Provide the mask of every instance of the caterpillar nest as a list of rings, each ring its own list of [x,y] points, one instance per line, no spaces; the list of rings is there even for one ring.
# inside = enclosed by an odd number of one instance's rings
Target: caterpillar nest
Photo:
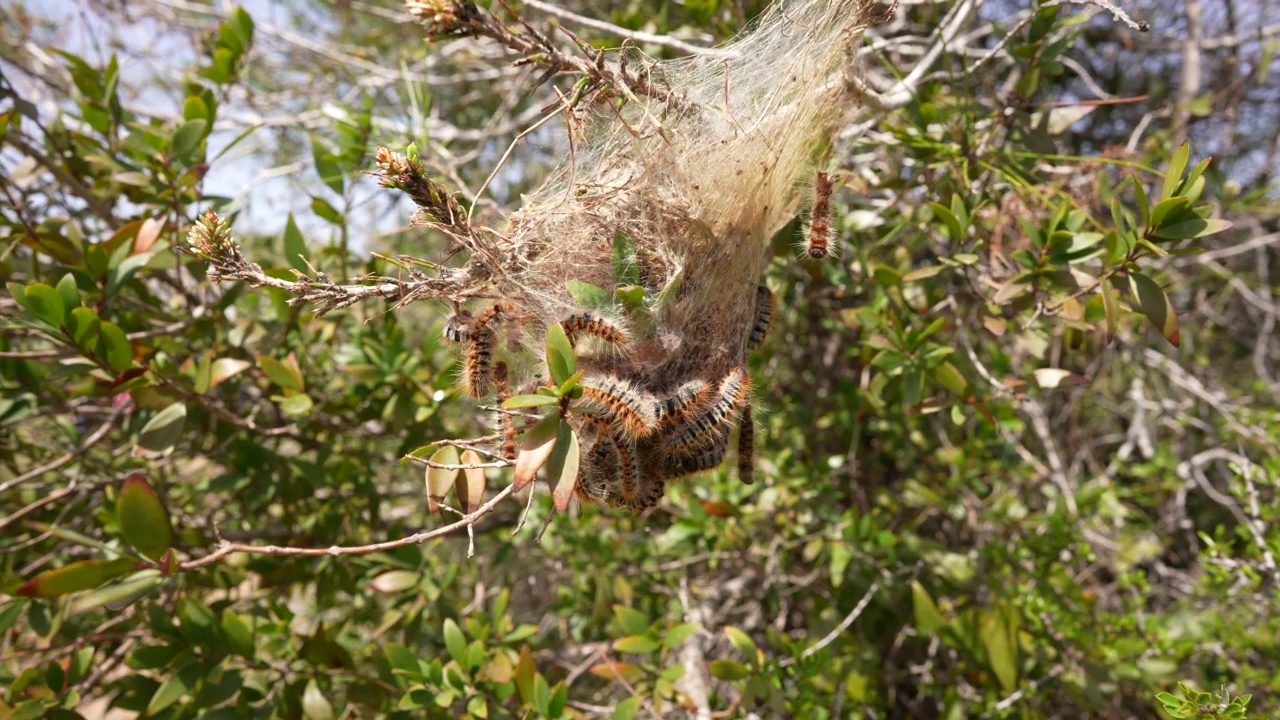
[[[512,388],[530,394],[554,376],[542,338],[558,325],[582,372],[575,392],[556,409],[581,443],[580,466],[572,494],[582,501],[642,511],[657,504],[668,481],[716,467],[724,460],[731,428],[740,427],[738,449],[741,478],[750,483],[753,430],[746,353],[761,343],[772,319],[773,297],[760,282],[772,236],[795,217],[832,136],[854,98],[854,52],[872,15],[869,0],[793,0],[772,6],[746,34],[714,52],[658,63],[626,47],[609,63],[586,63],[615,82],[579,85],[591,90],[560,109],[571,113],[572,156],[515,212],[504,231],[471,227],[453,198],[417,173],[414,163],[382,149],[378,157],[384,183],[407,190],[422,209],[425,224],[447,231],[468,259],[463,267],[441,271],[447,282],[422,291],[455,303],[445,336],[461,345],[468,393],[482,398],[494,392],[493,366],[500,352],[510,361]],[[462,4],[409,0],[408,8],[440,35],[516,33],[491,27],[483,10]]]

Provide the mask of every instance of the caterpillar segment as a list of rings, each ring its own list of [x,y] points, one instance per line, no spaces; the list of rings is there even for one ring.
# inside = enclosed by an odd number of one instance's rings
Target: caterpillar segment
[[[496,335],[494,327],[497,323],[514,318],[515,308],[510,303],[498,302],[477,316],[470,329],[471,337],[465,369],[467,392],[474,397],[482,397],[488,394],[491,382],[493,358],[495,349]]]
[[[594,337],[618,350],[626,350],[632,341],[629,334],[624,330],[604,319],[591,313],[582,313],[567,318],[560,323],[571,345],[576,346],[578,339],[584,335]]]
[[[828,256],[829,252],[830,228],[830,198],[833,191],[834,183],[826,172],[817,172],[815,180],[815,198],[811,213],[810,229],[805,248],[806,254],[812,259],[822,259]]]
[[[756,311],[755,319],[747,343],[746,350],[751,351],[761,346],[771,327],[775,308],[774,294],[763,284],[758,286],[757,290],[755,311]]]
[[[681,385],[674,394],[665,397],[655,402],[653,412],[657,429],[666,432],[680,425],[688,423],[696,409],[706,403],[712,392],[711,387],[702,379],[696,379]]]
[[[502,436],[502,442],[500,450],[501,457],[505,460],[515,460],[518,453],[517,434],[514,419],[509,411],[500,411],[500,428]],[[510,395],[508,366],[505,362],[499,361],[494,366],[493,375],[494,381],[500,406]]]
[[[666,436],[666,448],[674,454],[691,454],[703,447],[713,444],[725,435],[731,419],[748,399],[751,381],[744,368],[738,367],[729,372],[720,383],[714,403]]]
[[[727,434],[723,434],[707,444],[691,448],[686,452],[672,453],[668,455],[665,470],[668,479],[674,479],[710,470],[721,464],[727,452],[728,440]]]
[[[748,397],[743,405],[739,425],[737,453],[738,477],[743,484],[750,485],[754,483],[754,423],[750,398]]]
[[[607,376],[583,381],[580,385],[583,392],[583,399],[600,408],[602,418],[611,423],[628,438],[633,440],[642,439],[652,434],[655,428],[653,413],[654,402],[650,396],[637,390],[628,382],[614,376]]]

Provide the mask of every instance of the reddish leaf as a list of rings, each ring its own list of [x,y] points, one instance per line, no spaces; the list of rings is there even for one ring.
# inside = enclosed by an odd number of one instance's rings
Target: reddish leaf
[[[516,491],[521,490],[533,480],[537,473],[547,462],[555,445],[562,419],[557,415],[551,415],[541,420],[526,433],[516,460],[513,481]]]
[[[26,597],[53,597],[95,588],[111,579],[125,575],[137,567],[137,561],[127,558],[111,560],[89,560],[72,563],[63,567],[40,574],[18,587],[14,594]]]
[[[567,423],[561,423],[553,451],[547,462],[547,479],[552,488],[553,503],[556,511],[563,512],[567,509],[578,480],[580,457],[580,449],[577,435]]]

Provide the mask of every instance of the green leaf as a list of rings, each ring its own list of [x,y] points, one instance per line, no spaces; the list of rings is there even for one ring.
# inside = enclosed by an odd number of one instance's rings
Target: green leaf
[[[428,467],[426,471],[426,485],[429,511],[433,513],[439,511],[439,504],[453,487],[461,470],[436,467]],[[430,458],[430,462],[443,465],[460,465],[458,447],[447,445],[439,448]]]
[[[209,388],[211,389],[253,365],[249,361],[231,358],[220,358],[212,362],[211,367]]]
[[[647,616],[635,609],[624,605],[614,604],[613,609],[615,617],[624,633],[631,635],[643,635],[648,631],[649,623]]]
[[[553,381],[557,385],[562,384],[576,372],[576,359],[574,350],[568,339],[563,327],[558,323],[554,323],[548,329],[546,337],[546,344],[547,365]]]
[[[987,654],[989,664],[1005,692],[1013,691],[1017,684],[1017,640],[1012,623],[1007,621],[1006,613],[993,609],[979,612],[979,636]]]
[[[306,274],[310,271],[302,257],[307,254],[307,247],[300,230],[295,222],[293,214],[289,212],[283,236],[284,253],[289,264],[294,270]]]
[[[611,720],[634,720],[642,705],[643,699],[640,697],[631,696],[620,701],[616,705]]]
[[[92,353],[100,330],[101,322],[94,310],[87,307],[77,307],[67,315],[64,326],[67,334],[77,348],[87,353]]]
[[[948,232],[948,237],[953,241],[960,241],[963,237],[963,232],[959,221],[955,213],[945,206],[936,202],[929,202],[928,204],[938,218],[942,220]]]
[[[644,307],[645,291],[641,286],[630,285],[617,288],[615,292],[615,296],[619,303],[625,308],[630,311],[639,311]]]
[[[102,587],[79,596],[71,603],[70,612],[76,614],[92,611],[104,606],[114,610],[124,609],[162,585],[166,581],[161,570],[150,568],[136,572],[116,583]]]
[[[392,570],[379,575],[370,582],[371,589],[384,593],[400,593],[415,587],[419,584],[421,577],[418,573],[406,570]]]
[[[946,626],[946,622],[942,617],[929,593],[919,581],[912,581],[912,595],[916,628],[918,632],[925,636],[930,636],[935,634],[942,628]]]
[[[99,325],[99,336],[102,342],[98,345],[98,353],[112,369],[118,372],[123,372],[133,367],[133,349],[124,332],[113,323],[104,321]]]
[[[679,623],[668,630],[662,641],[664,647],[668,649],[674,649],[683,643],[690,637],[700,631],[701,627],[695,623]]]
[[[910,271],[902,276],[901,281],[905,283],[908,282],[914,282],[933,277],[939,274],[946,269],[943,265],[931,265]]]
[[[553,504],[557,512],[564,512],[568,507],[578,480],[580,457],[580,449],[577,435],[568,423],[560,423],[556,443],[547,462],[547,478],[552,490]]]
[[[289,391],[302,392],[305,388],[304,380],[295,363],[287,364],[269,356],[260,354],[255,356],[258,365],[271,381],[283,389]]]
[[[754,662],[758,653],[757,646],[748,634],[734,626],[725,626],[724,631],[730,642],[739,652]]]
[[[549,458],[559,433],[561,418],[553,414],[542,419],[525,434],[515,465],[513,476],[513,484],[517,492],[530,483]]]
[[[451,618],[444,618],[442,630],[446,649],[450,657],[455,661],[464,666],[466,665],[466,642],[464,634],[458,624]]]
[[[130,474],[122,483],[116,503],[116,519],[122,533],[127,541],[142,555],[157,562],[172,545],[172,528],[169,515],[158,495],[142,474],[134,472]],[[182,412],[185,417],[184,406]]]
[[[207,120],[201,119],[192,119],[183,123],[174,134],[171,147],[175,156],[181,160],[188,161],[192,159],[192,155],[198,148],[206,133],[208,126]]]
[[[1137,205],[1142,222],[1143,227],[1150,226],[1150,206],[1148,202],[1144,186],[1138,176],[1130,176],[1135,196],[1135,201]]]
[[[63,307],[67,312],[71,312],[74,308],[78,308],[81,303],[79,291],[74,275],[71,273],[66,273],[57,284],[56,288],[63,301]]]
[[[138,561],[128,558],[121,558],[113,560],[90,560],[75,562],[56,569],[44,572],[19,586],[13,593],[25,597],[54,597],[97,587],[110,580],[127,574],[136,568]]]
[[[207,122],[210,118],[210,108],[199,95],[192,95],[185,98],[183,105],[182,112],[184,120],[203,120]]]
[[[610,292],[593,284],[575,280],[566,281],[566,289],[575,303],[585,308],[594,309],[611,307],[613,303],[613,298]]]
[[[1173,197],[1180,184],[1189,159],[1190,147],[1188,142],[1184,142],[1173,154],[1167,167],[1162,187],[1161,199],[1167,199]]]
[[[153,716],[161,712],[171,706],[187,694],[191,687],[191,681],[199,678],[192,678],[190,668],[198,668],[198,665],[189,665],[181,671],[168,677],[156,690],[146,708],[146,715]]]
[[[538,407],[558,404],[561,401],[559,397],[551,395],[515,395],[508,398],[502,404],[502,408],[514,409]]]
[[[637,654],[645,654],[654,652],[660,648],[660,644],[654,639],[646,635],[631,635],[620,639],[614,642],[613,647],[615,651],[624,653]]]
[[[627,286],[640,285],[639,265],[634,246],[628,235],[622,231],[618,231],[613,238],[612,253],[612,261],[616,286]]]
[[[751,672],[749,667],[738,661],[723,659],[711,661],[708,666],[708,670],[712,676],[720,680],[731,681],[741,680],[750,676]]]
[[[220,626],[230,652],[252,660],[255,652],[254,631],[251,625],[229,608],[224,608],[221,619]]]
[[[49,285],[42,283],[33,283],[26,286],[23,304],[33,316],[55,328],[61,327],[66,315],[66,310],[62,294]]]
[[[1178,218],[1190,205],[1190,201],[1184,197],[1179,196],[1163,200],[1154,207],[1151,212],[1149,228],[1158,228],[1162,225],[1166,218]]]
[[[1141,309],[1153,326],[1174,346],[1180,346],[1180,335],[1179,324],[1173,307],[1166,293],[1154,280],[1139,272],[1130,272],[1129,277],[1132,291]]]
[[[335,714],[332,704],[328,700],[313,677],[308,683],[302,697],[302,708],[304,717],[308,720],[334,720]]]
[[[278,403],[283,414],[287,417],[293,419],[304,417],[309,415],[315,403],[308,394],[295,394],[286,396],[272,396],[272,400]]]
[[[344,221],[343,215],[326,200],[319,197],[313,197],[311,204],[312,213],[336,226],[342,226]]]
[[[1233,224],[1229,221],[1217,219],[1204,219],[1196,218],[1191,220],[1164,226],[1159,228],[1153,233],[1154,237],[1166,240],[1179,240],[1205,237],[1231,228]]]
[[[1117,332],[1120,309],[1111,289],[1105,279],[1099,278],[1098,290],[1102,300],[1104,308],[1106,323],[1105,341],[1109,344],[1114,338]]]
[[[324,145],[317,136],[312,135],[311,139],[313,160],[317,173],[322,181],[338,195],[342,195],[344,191],[344,179],[342,171],[335,158]]]
[[[133,454],[139,457],[163,457],[171,453],[181,438],[185,425],[187,410],[184,402],[176,402],[163,409],[150,419],[140,432]]]
[[[934,379],[947,390],[955,395],[963,397],[968,387],[967,380],[949,361],[944,361],[932,370]]]

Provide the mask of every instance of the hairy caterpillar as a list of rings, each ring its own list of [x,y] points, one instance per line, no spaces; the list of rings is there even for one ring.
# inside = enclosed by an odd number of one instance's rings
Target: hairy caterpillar
[[[827,257],[829,251],[830,229],[830,210],[829,203],[833,188],[833,182],[825,172],[818,172],[815,181],[815,196],[811,214],[810,229],[806,244],[806,252],[809,257],[815,259],[821,259]]]
[[[738,471],[739,478],[742,483],[749,485],[754,483],[753,469],[754,449],[754,421],[752,415],[752,406],[749,398],[747,398],[742,409],[739,429],[737,455]]]
[[[492,370],[492,358],[494,350],[495,334],[492,325],[514,317],[514,305],[500,301],[479,315],[471,326],[471,338],[465,370],[467,390],[469,394],[475,397],[482,397],[488,393]]]
[[[626,332],[603,319],[590,313],[582,313],[565,319],[560,323],[571,345],[575,345],[579,336],[586,333],[620,349],[624,348],[630,344],[630,337]]]
[[[774,294],[763,284],[758,286],[757,291],[755,308],[756,312],[755,320],[748,339],[746,349],[751,351],[759,347],[763,342],[771,327],[774,311]]]
[[[608,376],[602,379],[584,380],[580,385],[583,392],[583,399],[604,409],[603,418],[613,422],[616,428],[632,439],[641,439],[651,434],[654,429],[654,420],[652,414],[653,401],[633,388],[629,382],[613,376]]]
[[[724,377],[718,389],[716,401],[700,414],[695,416],[676,433],[672,433],[667,443],[668,449],[674,452],[689,452],[723,436],[728,417],[747,400],[750,388],[751,380],[743,368],[737,367]]]
[[[710,394],[711,390],[707,383],[699,379],[695,379],[682,385],[675,393],[656,402],[654,406],[654,413],[656,425],[660,429],[668,429],[678,424],[688,422],[690,410],[704,403]]]

